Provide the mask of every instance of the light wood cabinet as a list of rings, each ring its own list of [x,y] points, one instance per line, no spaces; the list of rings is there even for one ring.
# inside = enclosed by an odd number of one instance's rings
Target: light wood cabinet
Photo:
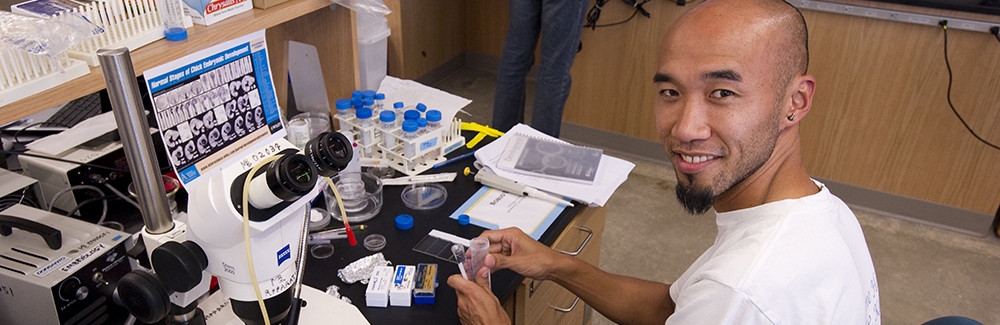
[[[160,40],[131,52],[135,73],[140,74],[144,71],[222,42],[262,29],[266,29],[269,59],[280,106],[285,108],[287,99],[287,83],[280,82],[287,74],[287,40],[294,40],[315,45],[320,53],[324,78],[331,98],[336,98],[333,94],[346,94],[358,86],[357,55],[357,42],[354,33],[354,17],[349,9],[330,10],[331,2],[327,0],[290,0],[287,2],[265,10],[256,9],[233,16],[210,26],[196,25],[188,29],[188,39],[174,42]],[[90,73],[37,94],[0,107],[0,125],[19,119],[105,88],[105,81],[100,67],[91,67]]]
[[[522,282],[515,293],[504,305],[514,325],[559,324],[586,324],[590,318],[588,312],[589,308],[571,292],[551,281],[537,281],[525,278]],[[552,247],[577,257],[593,265],[598,265],[600,254],[600,249],[605,220],[605,208],[587,208],[572,221],[554,243]]]

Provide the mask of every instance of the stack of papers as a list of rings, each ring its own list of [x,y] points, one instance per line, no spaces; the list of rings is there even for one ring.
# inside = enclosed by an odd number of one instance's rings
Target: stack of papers
[[[593,206],[603,206],[618,187],[626,180],[628,175],[635,165],[628,161],[602,154],[601,160],[594,183],[589,185],[575,182],[569,182],[506,171],[497,167],[501,156],[511,138],[516,134],[547,139],[553,141],[566,143],[565,141],[552,137],[523,124],[518,124],[500,138],[478,150],[475,155],[478,161],[498,175],[550,193],[563,196]]]

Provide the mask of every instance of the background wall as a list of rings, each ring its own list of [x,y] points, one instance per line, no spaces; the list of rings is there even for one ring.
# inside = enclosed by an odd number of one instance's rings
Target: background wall
[[[974,139],[951,112],[946,100],[947,75],[943,55],[943,36],[940,28],[805,10],[804,14],[809,28],[811,57],[810,72],[819,79],[812,113],[803,122],[803,143],[806,166],[813,176],[993,215],[1000,203],[1000,151],[992,149]],[[573,66],[573,86],[564,117],[566,121],[656,142],[652,108],[655,96],[651,78],[656,69],[658,48],[663,32],[682,13],[692,6],[679,7],[668,1],[654,1],[644,6],[652,13],[652,20],[640,16],[622,25],[583,31],[583,49]],[[996,144],[1000,142],[1000,48],[993,35],[949,29],[949,54],[955,76],[952,97],[957,110],[978,134]],[[479,0],[465,3],[466,50],[499,57],[506,28],[507,6],[504,0]],[[853,0],[840,0],[850,4],[996,22],[1000,23],[1000,17]],[[611,1],[602,14],[600,23],[614,22],[631,16],[631,8]]]

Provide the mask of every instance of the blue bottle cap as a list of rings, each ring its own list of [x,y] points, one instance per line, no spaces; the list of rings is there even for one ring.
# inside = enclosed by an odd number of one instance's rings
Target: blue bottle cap
[[[461,225],[468,225],[470,222],[470,217],[466,214],[461,214],[458,218],[458,223]]]
[[[413,227],[414,223],[414,220],[412,216],[408,214],[399,214],[395,219],[395,225],[397,229],[402,230],[407,230]]]
[[[363,103],[362,99],[358,98],[354,98],[351,100],[352,106],[354,106],[356,108],[361,108],[363,107]]]
[[[372,117],[372,113],[371,109],[365,108],[357,108],[355,112],[357,118],[360,119],[365,119],[370,118]]]
[[[385,94],[383,93],[376,93],[374,97],[374,99],[379,100],[384,100],[385,98]]]
[[[417,121],[418,127],[423,128],[427,126],[428,122],[428,120],[424,118],[419,118],[415,121]]]
[[[404,120],[415,120],[419,118],[421,113],[415,110],[408,110],[404,112]]]
[[[393,104],[393,108],[395,109],[399,109],[404,107],[404,103],[402,102],[396,102]]]
[[[421,112],[423,112],[427,110],[427,109],[426,105],[422,103],[418,103],[416,106],[416,109]]]
[[[402,130],[405,132],[415,132],[418,130],[418,126],[416,121],[414,120],[405,120],[402,124]]]
[[[363,90],[362,93],[362,98],[365,99],[372,98],[373,100],[376,93],[374,90]]]
[[[425,115],[428,122],[437,122],[441,121],[442,117],[441,111],[437,110],[428,110]]]
[[[379,117],[380,121],[383,122],[394,122],[396,119],[395,113],[393,111],[385,110],[380,112]]]
[[[175,27],[164,30],[164,34],[165,38],[170,41],[178,41],[183,40],[187,38],[187,32],[185,28],[181,27]]]
[[[364,98],[363,102],[365,106],[370,106],[374,105],[374,99],[372,98]]]
[[[349,99],[344,98],[336,100],[335,105],[336,109],[339,110],[345,110],[351,108],[351,100]]]
[[[351,98],[362,98],[362,91],[358,90],[354,90],[353,92],[352,90],[352,94]]]

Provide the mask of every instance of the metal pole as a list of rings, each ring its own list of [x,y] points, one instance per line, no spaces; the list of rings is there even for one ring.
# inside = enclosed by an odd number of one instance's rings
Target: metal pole
[[[174,226],[170,212],[162,179],[139,90],[131,58],[127,47],[109,49],[99,49],[97,53],[106,83],[114,114],[132,177],[146,230],[149,234],[161,234],[171,230]]]

